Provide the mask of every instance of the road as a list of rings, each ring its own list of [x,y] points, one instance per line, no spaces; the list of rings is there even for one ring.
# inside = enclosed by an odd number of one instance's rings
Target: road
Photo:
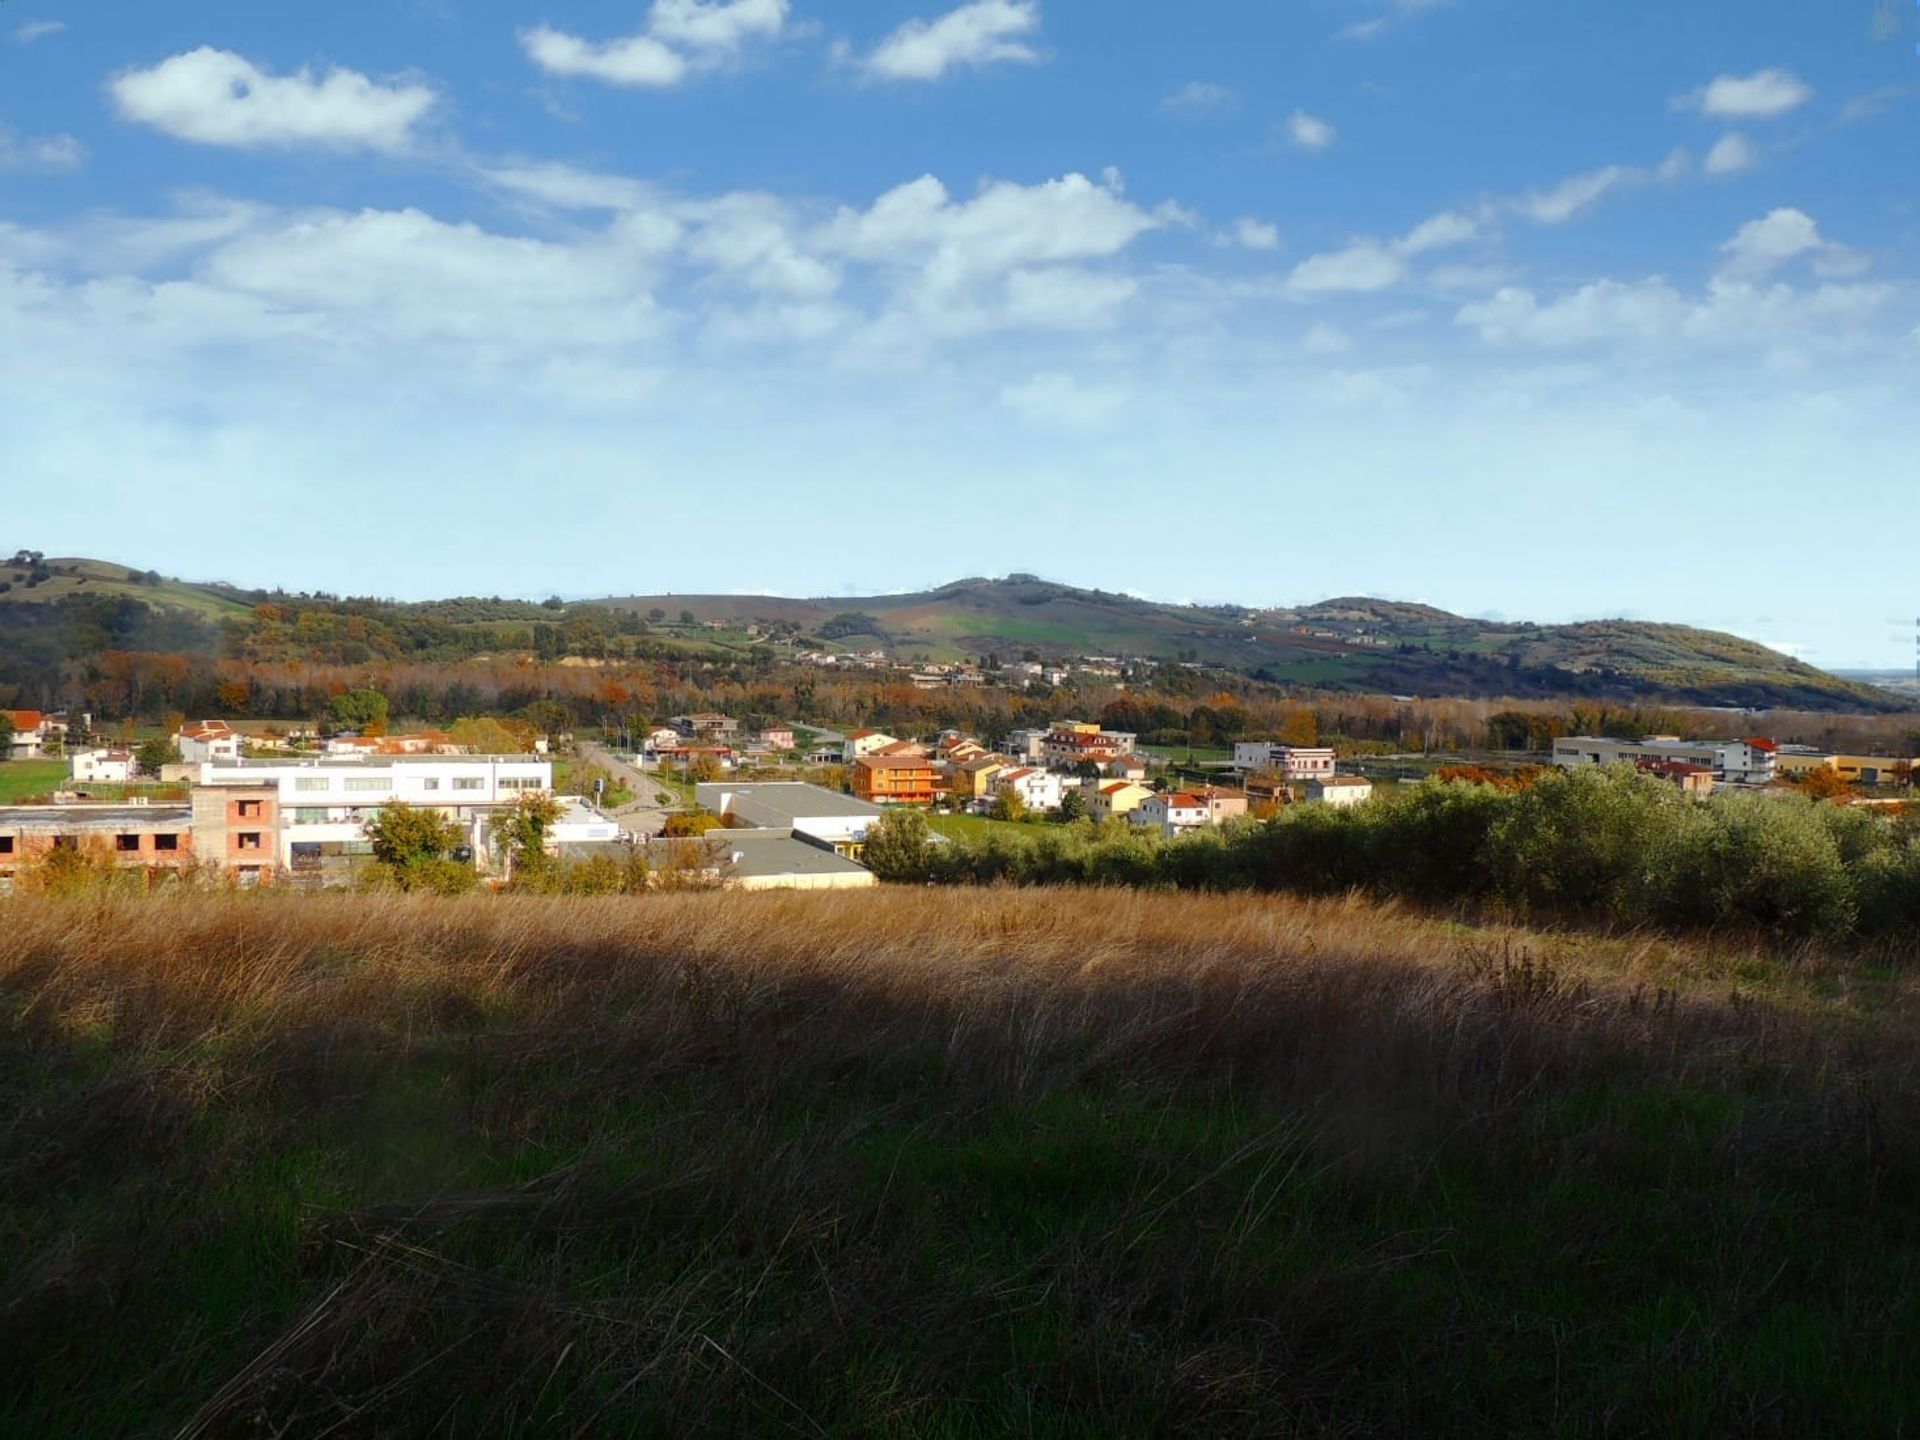
[[[636,798],[633,802],[609,812],[627,833],[644,838],[656,837],[664,827],[666,810],[679,807],[679,796],[598,743],[582,741],[576,747],[577,758],[583,763],[597,766],[631,790]]]

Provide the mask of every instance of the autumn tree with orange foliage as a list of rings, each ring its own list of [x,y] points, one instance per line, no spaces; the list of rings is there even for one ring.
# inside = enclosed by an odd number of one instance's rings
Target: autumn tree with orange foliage
[[[1544,767],[1531,765],[1502,770],[1476,765],[1443,766],[1435,770],[1433,778],[1444,783],[1458,782],[1488,786],[1504,793],[1517,793],[1528,789],[1537,783],[1545,771]]]

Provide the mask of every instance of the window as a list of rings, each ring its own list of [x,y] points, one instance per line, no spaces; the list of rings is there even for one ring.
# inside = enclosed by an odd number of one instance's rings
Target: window
[[[114,845],[116,852],[123,853],[137,853],[140,849],[140,836],[136,834],[119,834],[115,836]]]
[[[155,850],[161,852],[175,852],[179,850],[180,835],[176,834],[158,834],[153,837]]]
[[[427,777],[422,782],[422,789],[426,791],[436,791],[440,789],[440,781],[438,777]]]
[[[13,836],[0,836],[0,855],[11,855],[15,853],[15,840]]]
[[[483,789],[485,784],[483,778],[455,778],[452,782],[452,789],[462,791],[477,791]]]
[[[344,782],[344,789],[350,792],[370,792],[391,790],[392,782],[390,777],[381,776],[379,777],[347,777]]]
[[[294,815],[294,821],[296,825],[323,824],[328,822],[328,811],[324,808],[303,807],[295,810]]]
[[[296,790],[303,792],[324,792],[330,788],[330,780],[325,777],[301,777],[296,779]]]
[[[244,832],[237,835],[236,840],[236,848],[241,851],[259,851],[262,847],[262,836],[260,832]]]
[[[256,800],[243,800],[237,803],[237,813],[239,818],[248,819],[260,818],[263,813],[263,802]]]
[[[77,837],[69,835],[61,835],[53,838],[52,848],[56,850],[74,850],[78,848]]]
[[[498,781],[500,790],[529,791],[542,789],[541,781],[536,777],[503,777]]]

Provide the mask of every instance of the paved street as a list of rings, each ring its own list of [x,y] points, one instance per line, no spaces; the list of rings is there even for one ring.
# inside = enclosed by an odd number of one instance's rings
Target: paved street
[[[636,797],[632,803],[609,812],[625,832],[645,838],[657,837],[664,825],[665,811],[678,806],[678,796],[603,746],[593,742],[582,741],[576,746],[577,756],[582,763],[596,766],[626,785]]]

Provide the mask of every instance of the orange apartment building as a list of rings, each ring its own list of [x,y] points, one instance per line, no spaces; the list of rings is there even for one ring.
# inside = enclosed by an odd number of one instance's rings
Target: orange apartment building
[[[880,804],[928,805],[934,802],[940,790],[939,777],[933,761],[928,756],[884,755],[865,755],[856,759],[851,766],[852,793],[858,799]]]
[[[0,808],[0,894],[10,891],[19,873],[56,849],[82,850],[97,856],[110,857],[115,867],[163,872],[187,869],[196,863],[192,809],[184,805],[75,804]]]

